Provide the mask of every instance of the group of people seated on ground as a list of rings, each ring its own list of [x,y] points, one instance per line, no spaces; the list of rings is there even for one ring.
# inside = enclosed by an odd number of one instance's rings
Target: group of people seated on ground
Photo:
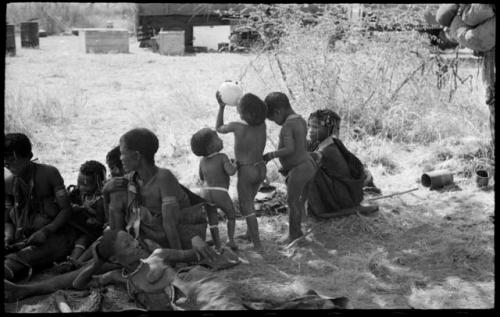
[[[328,109],[313,112],[307,122],[293,110],[286,95],[279,92],[272,92],[263,100],[251,93],[244,94],[236,107],[243,122],[224,123],[224,103],[218,91],[216,96],[219,106],[215,129],[203,128],[192,135],[191,147],[194,154],[201,157],[198,176],[203,183],[200,197],[181,184],[172,172],[155,164],[155,155],[160,145],[155,133],[143,128],[132,129],[120,137],[119,144],[107,154],[106,161],[111,177],[106,180],[106,168],[98,161],[86,161],[80,168],[76,185],[67,189],[57,167],[34,162],[31,143],[26,134],[12,133],[5,136],[4,158],[5,186],[5,252],[4,271],[5,301],[11,301],[73,287],[80,288],[119,282],[126,283],[129,295],[149,310],[175,308],[176,290],[189,297],[196,309],[242,309],[241,302],[236,300],[226,284],[186,269],[188,264],[203,264],[215,268],[224,250],[219,237],[217,208],[221,209],[227,217],[227,248],[238,250],[234,237],[236,223],[235,209],[228,192],[231,175],[237,174],[237,189],[240,212],[246,220],[247,232],[244,237],[251,241],[256,251],[263,252],[253,201],[266,175],[266,163],[278,157],[282,166],[280,171],[286,178],[289,221],[289,233],[283,242],[287,244],[302,236],[301,224],[308,213],[318,218],[327,218],[355,213],[370,213],[377,210],[377,206],[361,206],[364,186],[375,188],[372,179],[357,157],[349,152],[338,138],[340,116]],[[22,284],[17,282],[37,269],[55,264],[59,275],[41,282]],[[281,126],[278,149],[264,154],[267,139],[265,118]],[[224,146],[217,133],[235,133],[234,160],[220,152]],[[208,226],[215,249],[211,248],[205,241]],[[182,274],[194,274],[198,279],[191,277],[183,280]],[[206,291],[189,291],[193,285]],[[206,298],[215,299],[207,304]]]

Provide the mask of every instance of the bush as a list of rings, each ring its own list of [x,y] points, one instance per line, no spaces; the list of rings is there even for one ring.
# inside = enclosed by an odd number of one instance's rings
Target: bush
[[[478,96],[471,94],[466,78],[470,70],[459,68],[458,59],[454,59],[443,69],[444,60],[435,58],[430,52],[427,38],[415,31],[387,32],[368,32],[369,23],[355,23],[346,18],[346,5],[325,5],[322,15],[314,15],[300,10],[299,4],[260,5],[246,18],[245,23],[260,33],[273,64],[274,72],[283,79],[288,94],[291,98],[294,107],[303,114],[322,108],[329,108],[340,114],[347,138],[354,137],[353,132],[371,135],[399,142],[411,142],[427,143],[454,135],[468,135],[484,131],[486,108],[478,106]],[[392,26],[409,24],[418,25],[424,12],[411,5],[393,7],[401,13],[379,15],[377,22]],[[374,6],[374,13],[380,11],[382,7]],[[445,82],[438,82],[438,77]]]

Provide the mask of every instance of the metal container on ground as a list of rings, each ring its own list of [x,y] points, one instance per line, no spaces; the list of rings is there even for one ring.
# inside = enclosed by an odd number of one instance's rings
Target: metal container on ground
[[[485,170],[477,170],[476,173],[476,183],[479,188],[480,188],[488,186],[489,180],[489,175],[487,171]]]
[[[429,172],[423,174],[421,178],[421,182],[424,187],[430,187],[430,189],[437,189],[449,185],[453,183],[453,175],[450,171],[446,170],[438,170]]]
[[[24,22],[20,23],[21,47],[34,48],[38,48],[39,46],[39,29],[38,22],[33,22],[29,21],[31,22]]]
[[[162,31],[158,33],[157,41],[159,46],[159,53],[162,55],[184,55],[185,51],[185,35],[183,30],[181,31]]]
[[[11,56],[15,56],[16,54],[15,32],[15,25],[10,24],[6,24],[6,55]]]

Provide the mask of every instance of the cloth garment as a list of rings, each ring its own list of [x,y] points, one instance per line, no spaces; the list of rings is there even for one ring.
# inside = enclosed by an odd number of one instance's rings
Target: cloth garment
[[[355,155],[348,151],[342,142],[338,138],[330,137],[321,142],[314,150],[322,154],[320,166],[313,179],[310,185],[309,191],[308,210],[311,215],[318,217],[325,213],[333,213],[342,209],[357,206],[363,199],[363,185],[365,177],[364,168],[361,162]]]

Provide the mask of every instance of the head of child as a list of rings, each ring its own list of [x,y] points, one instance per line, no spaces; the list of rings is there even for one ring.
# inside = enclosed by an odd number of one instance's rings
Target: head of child
[[[267,112],[267,107],[265,103],[257,96],[248,92],[247,94],[243,95],[239,102],[237,109],[239,113],[242,120],[243,120],[251,126],[257,126],[261,124],[265,121]]]
[[[107,153],[106,158],[106,163],[109,169],[111,176],[112,177],[116,177],[123,176],[124,172],[122,163],[120,159],[120,148],[121,147],[117,146]]]
[[[150,130],[143,128],[135,128],[122,135],[120,139],[120,158],[123,166],[124,172],[136,171],[142,164],[150,165],[154,165],[154,157],[159,147],[159,142],[157,136]]]
[[[102,237],[96,245],[96,252],[100,259],[106,262],[119,264],[125,267],[129,267],[134,265],[141,259],[148,257],[149,253],[141,247],[138,241],[134,239],[131,235],[124,231],[119,229],[110,229],[104,231]]]
[[[191,141],[191,148],[194,154],[198,156],[207,156],[220,151],[223,147],[223,143],[216,132],[209,128],[203,128],[198,131],[192,136]]]
[[[320,142],[332,135],[338,137],[341,119],[339,115],[333,111],[329,109],[322,109],[311,113],[308,119],[308,123],[309,137],[312,142]]]
[[[29,139],[25,134],[19,133],[10,133],[5,135],[4,152],[4,167],[8,169],[13,175],[18,176],[23,173],[26,169],[30,162],[33,156],[31,143]]]
[[[268,110],[267,114],[267,118],[272,121],[279,125],[283,125],[287,118],[290,114],[294,113],[292,109],[288,97],[284,93],[278,92],[272,92],[266,96],[265,100],[265,104],[267,105]]]
[[[86,194],[88,195],[93,194],[101,190],[105,179],[106,173],[106,169],[104,165],[99,162],[92,160],[87,161],[80,166],[77,182],[78,187],[81,193],[85,195]]]

